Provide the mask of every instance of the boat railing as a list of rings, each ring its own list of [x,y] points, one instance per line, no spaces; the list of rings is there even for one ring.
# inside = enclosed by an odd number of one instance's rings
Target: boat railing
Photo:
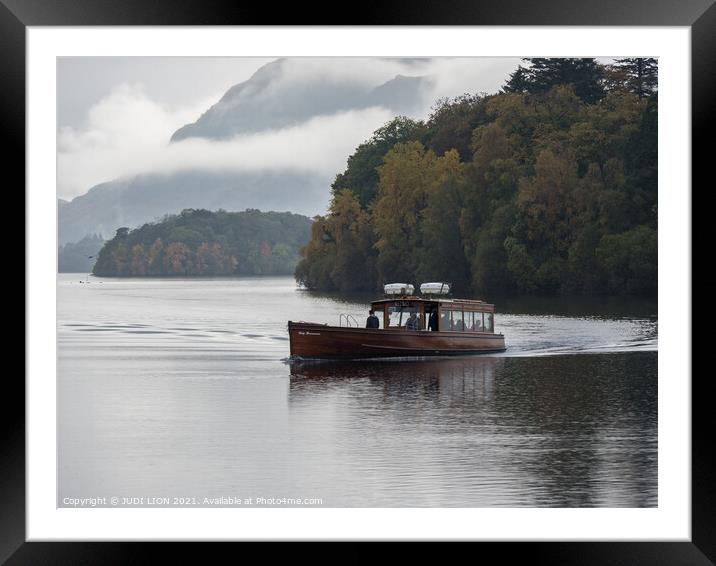
[[[343,320],[345,320],[345,326],[348,327],[354,326],[357,327],[360,325],[353,315],[340,313],[339,318],[339,327],[343,327]]]

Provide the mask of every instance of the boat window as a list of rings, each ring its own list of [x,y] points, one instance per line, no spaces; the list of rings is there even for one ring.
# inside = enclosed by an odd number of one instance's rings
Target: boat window
[[[439,331],[446,331],[451,329],[451,321],[450,311],[445,310],[441,310]]]
[[[463,312],[454,310],[451,313],[451,330],[461,331],[464,329],[463,318],[462,319]]]
[[[494,328],[494,317],[493,313],[484,313],[484,331],[487,332],[493,332]]]
[[[465,322],[465,329],[471,331],[482,331],[482,313],[478,312],[464,312]]]
[[[464,318],[465,330],[472,331],[476,330],[475,326],[475,322],[480,315],[480,313],[470,312],[464,312]]]
[[[405,327],[407,321],[413,311],[420,318],[419,307],[416,305],[406,305],[402,306],[394,305],[388,307],[388,326],[394,328],[401,327]]]

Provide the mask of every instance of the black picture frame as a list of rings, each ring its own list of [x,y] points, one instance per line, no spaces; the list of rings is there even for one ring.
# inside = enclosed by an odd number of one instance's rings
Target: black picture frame
[[[365,3],[348,12],[337,4],[335,13],[321,4],[296,3],[283,5],[279,11],[272,5],[193,0],[0,0],[0,132],[5,150],[5,173],[12,172],[7,188],[25,184],[25,33],[28,26],[171,25],[428,25],[688,26],[692,35],[692,176],[694,185],[702,177],[707,190],[714,182],[706,182],[708,135],[713,129],[712,99],[716,93],[716,6],[713,0],[605,0],[599,2],[557,0],[481,2],[470,1],[430,2],[426,1]],[[594,564],[654,564],[704,565],[716,562],[716,496],[707,373],[692,378],[692,533],[691,542],[564,542],[482,543],[481,551],[499,552],[500,561],[527,560],[537,563]],[[5,376],[5,399],[0,435],[0,561],[9,564],[65,564],[136,563],[166,558],[167,543],[139,543],[25,542],[25,427],[24,384],[15,372]],[[208,547],[182,546],[183,558],[207,560]],[[350,13],[350,22],[343,21],[342,13]],[[682,375],[669,378],[688,379],[692,376]]]

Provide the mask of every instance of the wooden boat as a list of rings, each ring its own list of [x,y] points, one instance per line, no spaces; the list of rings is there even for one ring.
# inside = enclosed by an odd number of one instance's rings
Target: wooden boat
[[[307,322],[288,322],[291,358],[308,359],[347,359],[465,355],[505,351],[504,334],[494,332],[495,305],[478,300],[458,299],[430,296],[429,291],[435,292],[435,284],[424,284],[421,288],[424,296],[415,296],[411,285],[392,284],[385,287],[386,293],[394,296],[371,302],[371,309],[378,318],[378,328],[360,328],[356,321],[350,325],[348,315],[339,317],[339,326]],[[412,294],[395,293],[396,288]],[[445,283],[437,294],[444,295]],[[341,325],[345,316],[346,325]]]

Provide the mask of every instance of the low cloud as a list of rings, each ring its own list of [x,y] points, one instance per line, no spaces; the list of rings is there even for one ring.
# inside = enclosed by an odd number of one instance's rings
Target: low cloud
[[[226,171],[278,171],[293,170],[314,173],[328,179],[345,168],[347,157],[378,128],[394,116],[387,109],[376,107],[315,117],[299,125],[216,141],[194,138],[169,144],[171,134],[185,124],[193,122],[222,96],[223,92],[190,105],[174,106],[160,103],[148,95],[140,85],[123,84],[90,108],[82,126],[61,128],[58,134],[58,196],[69,200],[84,193],[94,185],[118,178],[147,173],[170,173],[187,170]],[[515,58],[448,58],[411,60],[356,58],[306,58],[286,60],[270,84],[285,94],[295,82],[336,81],[372,88],[400,74],[412,76],[431,76],[430,89],[425,92],[423,107],[412,117],[426,118],[436,99],[478,92],[497,92],[520,61]]]
[[[283,91],[288,84],[297,83],[331,81],[361,85],[367,89],[372,88],[389,80],[400,74],[408,76],[430,76],[432,86],[425,94],[425,104],[419,117],[425,117],[436,99],[446,97],[450,98],[467,93],[496,93],[505,83],[510,73],[516,69],[522,59],[511,57],[466,57],[444,58],[403,59],[395,58],[366,58],[362,57],[346,58],[316,57],[318,58],[288,58],[281,61],[281,76],[272,82],[272,88]]]
[[[430,106],[439,98],[453,98],[462,94],[481,93],[491,94],[499,91],[510,75],[517,67],[521,60],[517,58],[505,57],[487,58],[463,58],[433,59],[425,63],[424,72],[434,78],[433,85],[428,97]]]
[[[373,131],[392,118],[391,112],[382,108],[370,108],[317,117],[294,127],[235,137],[225,141],[213,141],[195,138],[169,144],[169,137],[178,127],[193,120],[210,105],[212,101],[204,101],[190,108],[166,108],[149,99],[139,87],[123,85],[91,109],[86,127],[81,129],[63,128],[58,136],[58,197],[69,199],[84,193],[92,186],[112,179],[146,173],[170,173],[189,170],[204,170],[214,172],[272,171],[291,170],[316,173],[322,176],[331,176],[345,168],[347,158],[359,143],[370,137]]]

